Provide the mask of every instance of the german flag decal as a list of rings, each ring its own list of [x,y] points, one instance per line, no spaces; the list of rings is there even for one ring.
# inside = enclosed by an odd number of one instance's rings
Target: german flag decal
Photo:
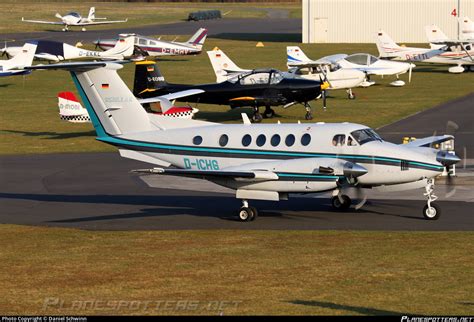
[[[101,87],[103,89],[108,89],[109,88],[109,84],[102,84]]]
[[[151,66],[147,66],[147,71],[150,72],[154,71],[154,67],[152,64]]]

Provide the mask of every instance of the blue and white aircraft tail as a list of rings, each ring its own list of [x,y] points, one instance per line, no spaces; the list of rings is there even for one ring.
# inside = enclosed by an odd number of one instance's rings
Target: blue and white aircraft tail
[[[288,66],[292,66],[299,65],[303,63],[308,63],[312,62],[312,60],[308,58],[304,52],[297,46],[287,46],[287,64]]]

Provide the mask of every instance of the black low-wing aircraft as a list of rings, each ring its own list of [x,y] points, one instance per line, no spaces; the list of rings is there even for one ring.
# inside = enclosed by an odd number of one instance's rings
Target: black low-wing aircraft
[[[220,83],[215,83],[191,85],[167,83],[161,74],[155,62],[150,61],[136,62],[134,86],[134,95],[139,98],[150,98],[170,93],[192,89],[202,89],[203,93],[187,97],[188,102],[211,104],[228,105],[232,108],[248,106],[253,107],[254,111],[252,118],[253,122],[259,122],[263,119],[259,111],[259,106],[265,106],[264,117],[272,117],[275,113],[271,107],[283,105],[285,108],[298,103],[304,104],[306,111],[305,119],[312,120],[312,110],[308,102],[315,99],[330,85],[326,82],[310,80],[285,78],[280,71],[273,69],[259,69],[244,73]]]

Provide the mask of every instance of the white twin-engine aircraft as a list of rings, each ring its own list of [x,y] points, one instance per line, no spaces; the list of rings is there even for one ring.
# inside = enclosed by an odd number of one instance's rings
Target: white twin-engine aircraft
[[[62,21],[57,22],[36,20],[27,20],[22,17],[22,21],[26,22],[43,24],[62,25],[65,27],[61,31],[69,31],[68,26],[78,26],[82,27],[81,31],[86,31],[85,26],[99,25],[119,23],[127,22],[129,19],[114,21],[108,21],[107,18],[95,18],[95,7],[90,7],[89,13],[87,17],[82,17],[79,13],[75,12],[71,12],[63,16],[58,13],[54,16]]]
[[[236,190],[236,197],[243,201],[237,217],[243,222],[257,218],[257,209],[249,205],[248,200],[252,199],[277,201],[287,199],[289,194],[310,193],[333,191],[332,203],[334,207],[341,210],[349,207],[352,201],[345,193],[350,186],[360,189],[380,187],[402,190],[425,187],[427,199],[423,214],[426,219],[439,219],[441,209],[433,203],[437,199],[433,193],[434,179],[442,173],[444,168],[460,161],[457,156],[428,147],[431,143],[439,143],[454,138],[447,135],[420,139],[404,145],[398,145],[383,141],[373,130],[363,125],[350,123],[252,124],[244,116],[245,124],[221,124],[195,120],[172,118],[158,118],[146,112],[116,72],[123,66],[115,63],[94,62],[90,63],[70,63],[31,67],[31,69],[68,69],[96,129],[98,140],[118,147],[122,156],[150,163],[160,167],[135,171],[141,173],[194,177],[205,179]]]
[[[34,56],[37,59],[57,62],[65,60],[78,59],[85,59],[120,60],[131,58],[134,53],[134,36],[121,35],[121,37],[116,43],[114,47],[106,51],[93,51],[80,48],[64,43],[46,40],[38,40],[36,52]],[[22,51],[22,47],[17,46],[5,47],[0,51],[9,57],[12,56],[14,57]]]
[[[365,53],[357,53],[349,55],[345,54],[337,54],[323,57],[315,61],[308,58],[300,48],[295,46],[289,46],[287,49],[287,65],[298,69],[304,72],[306,67],[317,66],[333,66],[332,68],[340,72],[340,78],[345,78],[344,75],[351,71],[358,71],[364,73],[365,77],[365,81],[360,81],[357,86],[367,87],[376,83],[370,80],[370,75],[386,76],[395,75],[397,79],[389,84],[393,86],[404,86],[406,83],[398,79],[400,75],[409,72],[409,82],[411,82],[412,69],[416,67],[414,64],[398,62],[393,62],[379,59],[372,55]],[[331,81],[328,73],[328,80]]]
[[[0,77],[8,76],[23,75],[31,73],[31,70],[23,69],[27,66],[31,66],[32,64],[37,47],[37,41],[31,41],[25,43],[23,47],[20,47],[19,53],[14,57],[10,59],[6,60],[0,60]]]

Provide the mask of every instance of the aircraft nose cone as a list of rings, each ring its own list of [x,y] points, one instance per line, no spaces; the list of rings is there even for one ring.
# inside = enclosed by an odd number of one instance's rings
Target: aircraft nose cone
[[[360,165],[354,163],[348,162],[346,162],[343,167],[343,170],[344,176],[349,177],[355,178],[363,175],[367,173],[368,171],[366,168]]]
[[[436,160],[445,166],[449,166],[454,164],[460,161],[461,160],[457,155],[449,153],[445,151],[441,151],[437,153]]]

